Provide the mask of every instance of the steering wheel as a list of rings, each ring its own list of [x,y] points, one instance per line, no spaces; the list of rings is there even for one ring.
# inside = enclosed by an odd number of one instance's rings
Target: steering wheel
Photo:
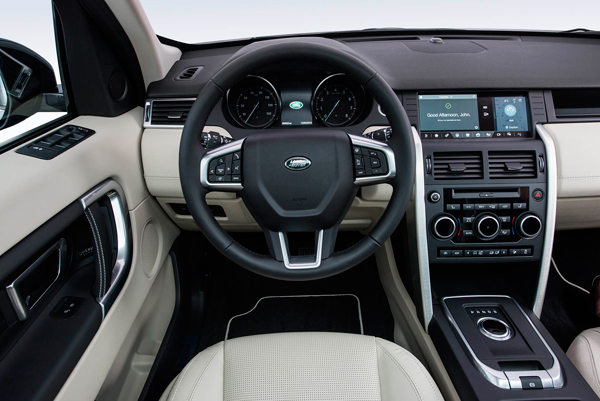
[[[408,118],[396,94],[379,74],[363,60],[341,48],[338,42],[300,40],[296,41],[281,41],[259,46],[235,56],[216,73],[199,94],[188,115],[180,142],[179,167],[183,193],[191,214],[203,233],[219,252],[242,267],[268,277],[286,280],[310,280],[330,276],[349,269],[369,257],[390,237],[405,213],[413,190],[415,170],[414,140]],[[320,127],[273,130],[257,132],[208,152],[201,144],[201,134],[209,115],[218,102],[235,83],[261,68],[281,62],[304,62],[318,63],[353,78],[371,94],[385,112],[393,132],[388,141],[383,142],[347,133],[340,129]],[[259,255],[245,248],[229,236],[212,215],[205,198],[210,191],[237,192],[265,234],[271,255]],[[349,249],[333,252],[339,226],[350,207],[360,187],[384,183],[392,184],[393,193],[385,211],[370,233]],[[315,254],[311,256],[290,256],[287,232],[315,233]]]

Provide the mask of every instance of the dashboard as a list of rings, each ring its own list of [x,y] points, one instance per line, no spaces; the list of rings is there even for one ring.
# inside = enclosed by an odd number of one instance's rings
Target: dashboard
[[[250,129],[262,129],[270,127],[303,127],[312,126],[345,127],[364,117],[365,109],[370,100],[362,86],[344,74],[321,75],[297,73],[292,73],[284,75],[250,75],[236,84],[227,92],[225,102],[225,115],[238,127]]]

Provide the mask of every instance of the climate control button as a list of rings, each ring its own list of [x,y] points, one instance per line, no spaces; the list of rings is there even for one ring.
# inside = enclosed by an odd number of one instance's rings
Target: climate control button
[[[484,240],[490,240],[494,238],[499,234],[500,230],[501,224],[497,216],[490,213],[486,213],[479,216],[475,219],[474,226],[475,231],[478,237]]]

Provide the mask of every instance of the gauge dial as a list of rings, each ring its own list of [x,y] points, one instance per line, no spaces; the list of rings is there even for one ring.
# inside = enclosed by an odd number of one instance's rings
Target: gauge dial
[[[264,128],[270,126],[277,118],[280,107],[280,102],[278,94],[272,84],[262,77],[254,76],[249,76],[242,81],[229,91],[227,95],[227,101],[230,114],[240,125],[250,128]]]
[[[329,77],[320,83],[315,92],[313,99],[313,111],[322,124],[329,126],[344,126],[353,122],[359,115],[363,106],[363,92],[362,87],[342,74],[337,74]]]

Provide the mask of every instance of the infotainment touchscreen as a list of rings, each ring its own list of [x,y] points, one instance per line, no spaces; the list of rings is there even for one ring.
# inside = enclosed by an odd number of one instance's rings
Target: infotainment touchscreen
[[[463,138],[524,137],[528,136],[529,125],[526,96],[480,96],[476,94],[442,94],[440,95],[418,95],[420,130],[425,138]]]

